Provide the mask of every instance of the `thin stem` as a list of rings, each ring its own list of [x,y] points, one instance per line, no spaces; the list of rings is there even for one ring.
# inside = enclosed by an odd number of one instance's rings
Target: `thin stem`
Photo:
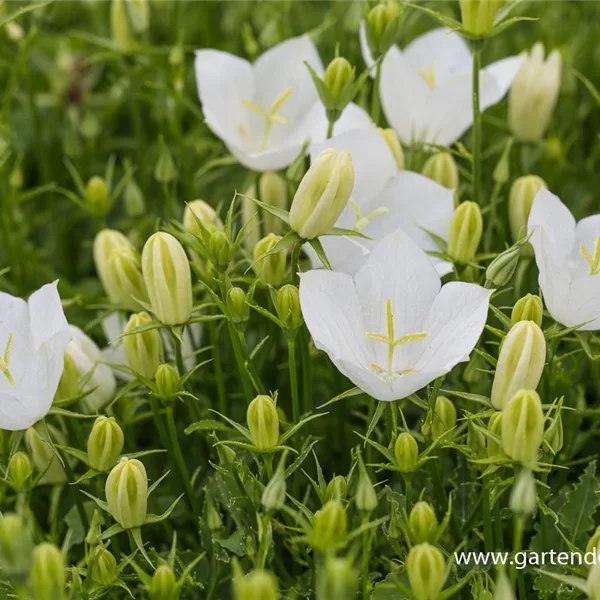
[[[328,124],[327,135],[327,139],[329,139],[333,136],[333,132],[335,123],[335,121],[331,120],[329,120]]]
[[[404,476],[405,488],[406,506],[406,510],[407,514],[410,514],[412,507],[412,482],[410,473]]]
[[[291,264],[292,274],[292,283],[297,286],[299,282],[299,260],[302,244],[302,242],[297,242],[293,248]]]
[[[298,383],[296,361],[296,350],[295,337],[292,336],[288,337],[289,368],[292,404],[292,411],[293,423],[297,424],[300,420],[300,409]]]
[[[483,481],[482,498],[482,515],[484,531],[484,546],[486,552],[493,552],[493,537],[490,502],[490,491],[489,480],[486,476]]]
[[[208,327],[210,342],[212,348],[214,372],[217,386],[217,391],[219,412],[222,414],[227,414],[227,400],[225,384],[219,341],[217,333],[217,322],[209,322]]]
[[[260,375],[253,362],[249,351],[245,335],[243,331],[238,329],[238,337],[240,342],[240,346],[245,360],[245,364],[249,373],[252,384],[259,394],[266,394],[266,389],[262,382]]]
[[[472,48],[473,65],[472,80],[473,119],[472,140],[472,200],[478,204],[480,201],[481,166],[482,120],[480,106],[480,81],[481,59],[481,53],[482,41],[472,41]]]
[[[363,532],[362,555],[362,582],[363,600],[368,600],[370,595],[369,582],[369,564],[371,551],[372,539],[370,530],[366,530]],[[369,517],[367,513],[363,517],[363,525],[366,525],[369,521]]]
[[[382,61],[380,60],[377,64],[375,74],[372,97],[371,111],[371,115],[373,122],[377,125],[379,124],[380,112],[380,103],[379,94],[381,75],[381,69]]]
[[[519,515],[514,515],[514,527],[513,550],[515,554],[521,551],[522,547],[524,528],[525,522],[523,517]],[[520,600],[526,600],[527,596],[524,579],[524,573],[522,569],[516,569],[513,572],[513,582],[515,578],[515,573],[518,584],[519,596]]]
[[[300,341],[300,349],[302,368],[302,411],[305,414],[311,411],[313,407],[312,388],[312,365],[309,346],[310,342],[309,337],[306,330],[302,329],[298,334]],[[343,426],[341,431],[344,431]]]

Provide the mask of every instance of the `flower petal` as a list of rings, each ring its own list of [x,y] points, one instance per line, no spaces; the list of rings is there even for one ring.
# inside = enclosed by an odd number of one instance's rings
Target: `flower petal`
[[[364,20],[360,22],[359,31],[359,39],[362,56],[364,61],[367,68],[371,68],[375,64],[375,60],[373,58],[367,41],[366,28]],[[371,78],[375,78],[375,73],[372,69],[370,73]]]
[[[372,120],[369,114],[356,104],[350,103],[344,110],[334,126],[334,134],[338,135],[351,130],[370,129],[374,128]],[[306,138],[310,138],[313,144],[317,144],[324,143],[327,139],[328,122],[325,109],[319,100],[313,106],[306,119],[307,124],[305,128],[308,132]]]
[[[0,392],[0,429],[8,431],[18,431],[27,429],[35,422],[28,411],[24,406],[19,399],[7,392]]]
[[[0,292],[0,357],[4,357],[10,340],[11,344],[9,359],[9,367],[10,375],[16,383],[21,380],[34,350],[30,334],[30,320],[28,306],[24,300],[6,293]],[[12,394],[14,389],[8,379],[0,371],[0,393]]]
[[[571,283],[567,300],[560,312],[561,319],[558,314],[555,318],[564,325],[568,327],[574,327],[586,323],[579,329],[582,331],[593,331],[600,330],[600,275],[586,275],[573,280]]]
[[[70,337],[69,328],[57,289],[58,280],[54,282],[43,286],[31,295],[28,301],[32,341],[35,349],[39,347],[44,341],[47,341],[56,335],[61,334],[64,346],[69,342]]]
[[[569,210],[558,197],[546,189],[542,189],[537,194],[532,205],[528,222],[528,232],[535,231],[530,241],[533,246],[537,235],[536,229],[542,229],[548,237],[555,245],[562,256],[568,256],[575,242],[576,221]]]
[[[510,88],[519,70],[523,60],[522,56],[513,56],[498,61],[490,65],[482,70],[482,79],[487,78],[487,74],[491,75],[495,82],[495,86],[489,84],[481,89],[481,109],[482,111],[489,107],[498,103],[506,94]]]
[[[302,149],[303,141],[296,143],[284,144],[278,147],[256,152],[250,151],[242,147],[227,143],[227,147],[240,163],[247,168],[258,172],[275,171],[285,168],[291,164],[298,156]]]

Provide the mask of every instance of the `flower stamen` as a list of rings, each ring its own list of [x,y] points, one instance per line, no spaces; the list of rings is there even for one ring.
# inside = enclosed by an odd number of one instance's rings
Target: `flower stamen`
[[[432,62],[426,67],[418,69],[417,73],[421,76],[431,89],[434,89],[436,84],[436,76],[434,64]]]
[[[349,203],[355,214],[356,220],[355,229],[359,231],[363,229],[367,225],[376,217],[382,215],[389,213],[389,209],[385,207],[380,207],[375,209],[368,215],[363,217],[359,205],[354,199],[350,199]]]
[[[277,97],[268,111],[264,109],[261,105],[253,101],[245,100],[241,103],[246,107],[260,115],[265,121],[265,127],[263,132],[263,136],[261,144],[261,149],[265,149],[271,130],[273,123],[279,123],[285,125],[289,122],[287,118],[282,115],[278,114],[279,110],[292,93],[294,88],[288,87]]]
[[[10,332],[8,339],[6,347],[4,353],[4,355],[0,357],[0,371],[6,378],[11,387],[15,387],[16,383],[10,371],[9,367],[10,359],[10,355],[14,338],[13,334]]]
[[[582,243],[580,246],[580,252],[583,257],[586,261],[590,269],[590,275],[592,276],[597,275],[600,271],[600,236],[598,236],[595,241],[593,251],[593,255],[588,251]]]

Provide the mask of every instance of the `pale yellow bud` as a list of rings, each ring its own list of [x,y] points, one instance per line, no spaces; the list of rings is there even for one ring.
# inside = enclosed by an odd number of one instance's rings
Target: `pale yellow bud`
[[[462,20],[462,24],[467,33],[474,36],[483,37],[491,31],[493,27],[497,12],[501,4],[500,0],[459,0]]]
[[[540,190],[547,188],[546,184],[543,179],[535,175],[527,175],[516,179],[512,185],[509,194],[508,212],[509,218],[509,224],[512,238],[515,243],[527,235],[527,224],[532,205],[535,197]],[[523,249],[523,255],[533,255],[532,247],[528,243]]]
[[[405,162],[404,152],[397,133],[394,129],[390,128],[385,129],[383,128],[378,128],[378,130],[386,142],[395,160],[398,170],[404,170]]]
[[[134,333],[129,333],[152,322],[152,320],[148,313],[142,312],[131,316],[124,330],[123,347],[129,365],[133,371],[149,379],[153,379],[161,362],[162,352],[162,341],[158,329],[150,329],[142,332]]]
[[[448,243],[448,252],[452,259],[460,263],[468,263],[474,258],[482,236],[483,230],[483,220],[481,210],[478,204],[470,201],[464,201],[456,208],[450,221]]]
[[[538,451],[543,441],[544,431],[544,418],[541,400],[536,391],[523,389],[513,396],[504,409],[502,423],[502,442],[505,453],[514,460],[526,464],[536,462]]]
[[[106,481],[105,492],[109,510],[114,519],[125,529],[139,527],[144,524],[147,515],[148,481],[145,467],[139,460],[123,457],[120,461],[111,471]]]
[[[211,206],[202,200],[194,200],[187,205],[184,211],[183,222],[184,228],[195,235],[200,235],[201,230],[201,226],[210,234],[223,228],[223,224],[216,212]]]
[[[458,166],[453,156],[450,152],[438,152],[427,159],[422,169],[421,173],[430,179],[451,190],[457,190],[459,186],[459,175]]]

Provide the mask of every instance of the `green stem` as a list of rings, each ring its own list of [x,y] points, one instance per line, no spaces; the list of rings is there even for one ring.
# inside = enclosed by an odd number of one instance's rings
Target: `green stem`
[[[228,328],[231,342],[243,387],[245,396],[248,402],[251,402],[254,397],[253,389],[245,363],[240,346],[239,339],[232,324],[228,322]]]
[[[248,348],[246,338],[242,330],[238,330],[238,336],[240,343],[241,350],[245,360],[245,364],[250,375],[252,384],[259,394],[267,394],[266,389],[262,382],[260,375],[253,362]]]
[[[369,567],[371,551],[372,539],[371,530],[367,530],[363,532],[362,549],[362,582],[363,600],[368,600],[370,596],[369,581]],[[369,522],[369,517],[366,513],[363,517],[363,526]]]
[[[513,549],[514,553],[519,553],[522,549],[523,535],[525,522],[522,516],[514,515],[514,528]],[[526,600],[527,596],[524,579],[524,573],[522,569],[515,569],[513,573],[513,583],[516,576],[518,583],[519,596],[520,600]]]
[[[296,424],[300,421],[300,408],[298,387],[298,383],[296,361],[296,350],[295,337],[289,336],[287,341],[288,345],[289,361],[289,370],[291,391],[292,403],[292,413],[293,423]]]
[[[299,332],[301,361],[302,365],[302,408],[304,415],[313,409],[312,387],[312,367],[309,344],[311,343],[307,331],[304,329]],[[342,431],[345,431],[342,426]]]
[[[480,203],[481,165],[482,120],[480,106],[480,84],[481,54],[482,42],[478,40],[472,42],[472,53],[473,61],[472,84],[473,116],[472,143],[472,200],[477,203]]]
[[[487,477],[483,479],[482,500],[482,515],[484,531],[484,546],[486,552],[492,552],[494,543],[493,541],[493,537],[490,502],[490,493],[489,480]]]
[[[335,123],[335,121],[331,120],[329,120],[328,124],[327,135],[327,139],[329,139],[333,136],[333,132]]]
[[[380,104],[379,91],[380,87],[381,75],[381,69],[382,61],[380,60],[377,64],[375,74],[372,97],[371,111],[371,115],[373,122],[377,125],[379,124],[380,112]]]
[[[410,514],[412,507],[412,482],[410,474],[405,474],[404,478],[405,486],[406,510],[407,514]]]
[[[217,387],[217,391],[219,412],[222,414],[227,414],[227,401],[225,383],[219,341],[217,333],[217,322],[209,322],[208,327],[210,342],[212,348],[214,371]]]
[[[293,249],[291,262],[292,276],[292,283],[297,286],[299,282],[299,260],[302,244],[302,242],[298,242],[294,245]]]

